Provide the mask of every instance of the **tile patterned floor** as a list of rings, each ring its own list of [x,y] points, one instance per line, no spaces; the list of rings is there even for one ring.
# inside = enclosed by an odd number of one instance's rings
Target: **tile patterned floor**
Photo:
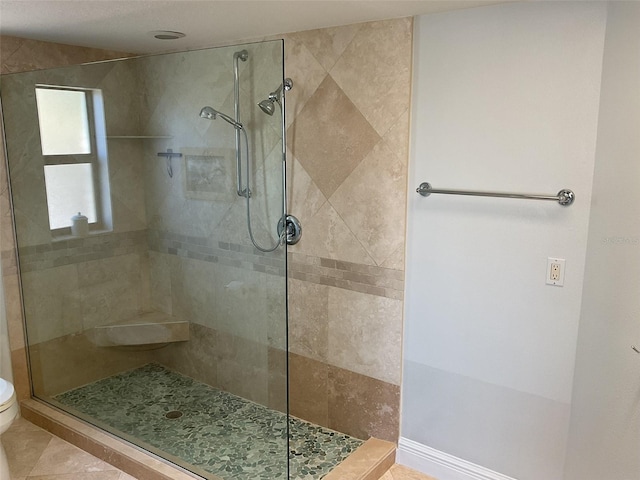
[[[286,415],[206,385],[155,364],[150,365],[101,380],[57,396],[57,401],[132,437],[139,439],[147,445],[182,459],[199,469],[229,480],[286,480],[287,425]],[[291,417],[289,422],[290,436],[290,460],[291,478],[306,480],[320,479],[358,447],[362,441]],[[181,412],[179,418],[167,418],[173,412]]]
[[[8,431],[2,435],[2,441],[6,451],[10,472],[10,480],[136,480],[135,478],[121,471],[23,419],[19,418],[13,424]]]

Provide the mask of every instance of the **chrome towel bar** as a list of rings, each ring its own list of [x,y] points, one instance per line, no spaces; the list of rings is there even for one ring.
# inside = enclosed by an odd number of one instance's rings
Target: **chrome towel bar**
[[[559,191],[557,195],[518,194],[514,193],[489,192],[446,189],[435,189],[427,182],[423,182],[415,191],[426,198],[432,194],[446,194],[459,195],[478,196],[523,199],[544,200],[551,200],[556,201],[563,206],[569,206],[575,201],[575,194],[570,189],[563,189]]]

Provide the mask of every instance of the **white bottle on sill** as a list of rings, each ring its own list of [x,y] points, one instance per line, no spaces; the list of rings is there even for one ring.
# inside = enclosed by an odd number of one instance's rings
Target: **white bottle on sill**
[[[85,216],[79,212],[71,218],[72,222],[71,230],[73,236],[79,237],[83,237],[87,236],[89,232],[88,223],[88,217]]]

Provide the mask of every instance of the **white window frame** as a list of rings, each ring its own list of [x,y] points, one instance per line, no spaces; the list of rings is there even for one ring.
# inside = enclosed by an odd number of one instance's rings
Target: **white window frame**
[[[96,221],[89,224],[90,234],[113,230],[109,181],[108,157],[107,152],[103,99],[101,90],[97,89],[69,86],[36,84],[35,89],[43,89],[73,91],[80,91],[85,94],[90,144],[90,153],[84,154],[43,155],[43,170],[45,165],[58,165],[90,163],[92,168],[94,200],[96,212]],[[65,237],[71,235],[71,226],[59,228],[50,228],[53,237]],[[49,218],[47,203],[47,219]]]

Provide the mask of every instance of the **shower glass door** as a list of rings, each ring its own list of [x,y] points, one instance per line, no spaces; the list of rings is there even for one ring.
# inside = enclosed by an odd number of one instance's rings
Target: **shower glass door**
[[[286,353],[286,246],[279,244],[278,223],[284,213],[283,103],[274,101],[270,114],[258,105],[283,85],[283,41],[270,42],[144,57],[3,76],[1,89],[33,391],[35,396],[206,478],[241,479],[285,479],[288,475],[288,443]],[[200,115],[207,106],[217,115]]]

